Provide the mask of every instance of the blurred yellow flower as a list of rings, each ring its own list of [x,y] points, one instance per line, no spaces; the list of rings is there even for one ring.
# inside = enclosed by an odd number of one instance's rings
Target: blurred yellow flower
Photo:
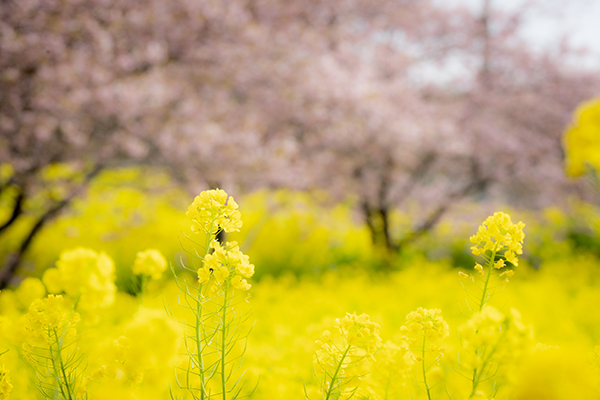
[[[82,309],[93,309],[107,306],[113,303],[115,297],[116,287],[114,283],[114,274],[115,268],[112,259],[103,253],[97,253],[90,249],[79,248],[62,252],[55,268],[49,268],[44,274],[42,280],[49,292],[54,293],[64,292],[78,302],[77,306]]]
[[[319,374],[324,374],[321,380],[321,390],[324,399],[349,399],[354,397],[361,383],[361,377],[369,372],[367,368],[368,361],[374,361],[373,356],[381,345],[381,339],[379,335],[379,325],[371,320],[367,314],[348,314],[344,318],[335,320],[340,335],[335,338],[330,331],[325,330],[321,336],[315,343],[317,348],[314,355],[313,362],[314,370]],[[368,389],[360,391],[362,398],[369,399],[375,399],[373,391]]]
[[[167,268],[167,262],[164,256],[157,249],[149,249],[142,252],[138,252],[132,270],[135,275],[146,275],[150,276],[152,280],[161,280],[162,274]]]
[[[437,341],[445,339],[449,336],[449,326],[444,320],[441,315],[441,310],[437,309],[424,309],[420,307],[415,311],[409,313],[406,318],[406,324],[400,330],[408,337],[414,339],[420,339],[424,336],[431,341]]]
[[[465,324],[459,326],[458,330],[464,351],[461,351],[459,359],[462,366],[469,369],[483,369],[483,367],[489,367],[489,363],[497,361],[508,362],[515,359],[522,354],[532,338],[532,329],[522,322],[520,313],[516,309],[512,308],[507,316],[492,306],[488,305],[480,312],[475,313]]]
[[[382,341],[379,335],[380,328],[379,324],[372,322],[367,314],[356,315],[356,313],[348,313],[344,318],[336,320],[336,325],[339,330],[341,335],[346,339],[348,345],[357,347],[365,350],[368,356],[372,356],[379,347],[381,347]]]
[[[79,314],[73,311],[71,305],[60,295],[48,295],[47,298],[35,300],[30,307],[24,323],[25,339],[24,349],[27,351],[35,347],[44,348],[48,348],[60,338],[61,343],[66,344],[76,338],[76,325],[80,320]]]
[[[565,161],[567,174],[576,177],[582,175],[585,171],[586,162],[590,164],[595,170],[600,171],[600,97],[583,103],[576,110],[573,123],[566,129],[563,142],[565,147],[566,157]]]
[[[28,277],[23,280],[15,292],[17,298],[25,309],[28,309],[30,305],[34,300],[44,298],[46,295],[46,289],[44,285],[38,278],[32,277]]]

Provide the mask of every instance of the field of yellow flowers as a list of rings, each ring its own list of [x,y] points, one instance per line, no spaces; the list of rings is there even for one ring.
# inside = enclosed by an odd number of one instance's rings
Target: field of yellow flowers
[[[592,248],[584,251],[572,240],[556,241],[556,235],[574,223],[555,209],[529,223],[517,222],[506,212],[495,212],[464,233],[464,227],[444,226],[422,244],[434,252],[419,251],[402,255],[391,272],[379,270],[367,261],[376,257],[362,231],[351,225],[343,207],[327,214],[332,220],[319,219],[314,207],[261,222],[268,194],[248,199],[248,225],[243,208],[222,190],[203,191],[173,225],[180,227],[178,260],[165,258],[170,249],[149,248],[139,239],[130,263],[115,263],[110,253],[87,247],[66,248],[52,266],[0,295],[0,399],[328,399],[596,399],[600,397],[600,335],[598,259]],[[284,229],[290,237],[262,236],[246,226],[282,226],[287,228],[310,224],[310,230]],[[456,243],[444,247],[471,245],[461,257],[431,255],[451,236]],[[600,227],[591,207],[578,207],[592,231]],[[77,228],[72,220],[64,220],[62,229],[67,233]],[[288,262],[288,272],[274,273],[274,265]],[[302,203],[301,195],[273,194]],[[230,234],[227,242],[218,240],[220,231]],[[247,256],[244,241],[254,243]],[[292,250],[289,241],[296,241],[298,249]],[[527,257],[528,247],[536,257]]]

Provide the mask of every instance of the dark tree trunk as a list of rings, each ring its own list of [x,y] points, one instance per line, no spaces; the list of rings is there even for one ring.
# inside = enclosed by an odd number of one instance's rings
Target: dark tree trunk
[[[19,192],[15,200],[12,213],[8,220],[3,223],[0,227],[0,234],[11,226],[19,217],[23,211],[23,204],[25,199],[25,195],[23,190],[19,190]]]
[[[80,186],[73,190],[70,194],[60,201],[56,203],[41,216],[36,221],[27,234],[23,239],[16,252],[7,255],[4,267],[0,274],[0,290],[5,288],[9,284],[19,267],[24,255],[32,243],[35,237],[46,224],[57,216],[89,183],[102,169],[100,165],[87,174],[84,180]]]

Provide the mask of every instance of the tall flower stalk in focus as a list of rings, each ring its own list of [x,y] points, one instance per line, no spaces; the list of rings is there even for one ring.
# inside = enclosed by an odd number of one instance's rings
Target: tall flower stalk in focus
[[[475,290],[471,293],[464,285],[467,295],[466,305],[473,313],[470,319],[458,328],[463,349],[458,356],[459,365],[467,372],[462,376],[471,381],[471,390],[468,399],[483,399],[495,397],[499,389],[498,375],[503,372],[500,367],[507,364],[518,356],[522,351],[527,338],[531,336],[531,329],[523,324],[519,312],[513,308],[506,316],[488,303],[497,290],[507,284],[514,273],[509,264],[516,267],[518,263],[517,255],[522,254],[522,244],[524,237],[524,222],[513,223],[509,215],[502,212],[496,212],[485,220],[470,240],[474,245],[471,249],[473,254],[484,258],[484,264],[475,264],[476,276],[458,272],[461,277],[470,279],[474,284]],[[491,393],[487,395],[481,389],[482,382],[492,381]]]
[[[246,300],[247,292],[251,286],[247,281],[254,273],[254,266],[249,262],[249,258],[240,251],[237,242],[220,243],[217,237],[220,232],[236,232],[242,225],[241,216],[236,202],[222,190],[217,189],[202,192],[189,207],[186,216],[192,220],[191,231],[199,235],[204,241],[198,241],[186,237],[193,244],[192,248],[185,248],[191,259],[190,265],[183,265],[183,269],[197,277],[191,282],[175,274],[177,285],[180,290],[179,305],[193,314],[193,322],[184,321],[185,335],[185,343],[188,359],[187,367],[178,369],[178,386],[188,391],[194,399],[240,399],[243,385],[239,371],[244,353],[247,334],[240,331],[241,324],[249,317],[238,309],[239,303]],[[172,312],[169,308],[167,312],[172,316]]]
[[[460,272],[459,275],[464,278],[468,278],[475,283],[476,289],[475,293],[467,292],[468,297],[467,306],[471,309],[481,312],[499,287],[503,287],[514,274],[508,263],[513,266],[518,266],[518,255],[522,254],[522,244],[524,237],[523,229],[525,225],[522,221],[514,224],[508,214],[501,212],[496,212],[485,220],[479,228],[477,233],[469,239],[475,245],[471,248],[473,255],[483,257],[484,265],[476,263],[475,268],[477,277]]]

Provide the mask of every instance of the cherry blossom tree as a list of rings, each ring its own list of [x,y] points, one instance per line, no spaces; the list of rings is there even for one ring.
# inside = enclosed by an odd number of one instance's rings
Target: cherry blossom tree
[[[29,218],[29,228],[5,263],[0,288],[9,282],[36,233],[68,206],[102,170],[127,165],[149,165],[165,168],[192,192],[209,187],[246,192],[263,186],[329,190],[335,199],[354,197],[376,244],[394,250],[432,228],[453,204],[467,197],[502,194],[506,199],[536,205],[556,199],[569,184],[561,175],[560,134],[576,104],[598,90],[598,79],[562,62],[570,54],[567,48],[535,54],[519,36],[519,12],[502,13],[483,0],[483,12],[443,7],[430,0],[317,0],[305,2],[280,0],[86,0],[5,0],[0,9],[0,160],[13,170],[0,180],[0,195],[10,212],[0,221],[0,239],[5,238],[20,220]],[[400,236],[391,234],[390,212],[416,201],[423,210],[415,226]],[[447,74],[448,67],[460,70],[458,74]]]
[[[484,0],[481,11],[453,10],[438,14],[427,12],[428,22],[414,30],[400,24],[390,30],[400,34],[401,40],[379,50],[381,58],[374,62],[363,57],[352,63],[339,62],[334,69],[337,81],[344,79],[346,112],[334,129],[323,131],[306,149],[306,156],[323,186],[341,195],[355,194],[374,241],[394,251],[431,229],[455,202],[468,198],[492,198],[522,206],[539,207],[560,202],[566,193],[578,188],[565,178],[562,169],[561,135],[576,104],[600,90],[598,75],[574,68],[568,62],[576,53],[565,46],[536,53],[519,34],[521,10],[507,12],[492,7],[490,0]],[[415,218],[416,225],[394,237],[390,230],[390,212],[416,200],[423,212]],[[450,66],[461,72],[444,80],[413,74],[419,68],[428,68],[442,72]],[[403,63],[397,63],[399,52],[409,59]],[[340,103],[334,100],[330,108],[332,114]],[[393,64],[393,74],[385,70]]]

